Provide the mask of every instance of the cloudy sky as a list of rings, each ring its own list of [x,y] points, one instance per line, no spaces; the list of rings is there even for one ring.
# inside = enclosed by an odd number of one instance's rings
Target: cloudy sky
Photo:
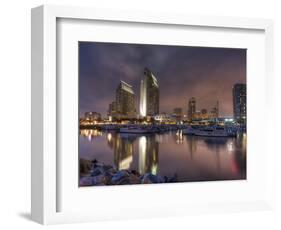
[[[140,82],[143,75],[143,71],[145,67],[149,68],[157,78],[160,89],[160,112],[172,112],[175,107],[182,107],[186,114],[187,107],[187,103],[190,97],[195,97],[197,104],[197,111],[205,108],[209,110],[214,106],[217,100],[219,100],[220,106],[220,116],[232,116],[232,86],[236,83],[246,83],[246,49],[215,48],[176,46],[148,45],[111,43],[87,42],[79,42],[79,90],[80,116],[83,116],[84,112],[89,111],[96,111],[106,116],[108,106],[115,98],[115,91],[121,79],[132,86],[136,96],[136,108],[139,113]]]

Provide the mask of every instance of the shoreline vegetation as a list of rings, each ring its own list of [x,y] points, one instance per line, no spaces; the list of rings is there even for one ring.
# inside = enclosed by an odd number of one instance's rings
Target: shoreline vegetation
[[[102,163],[97,161],[96,159],[92,160],[80,159],[79,165],[80,171],[79,187],[93,186],[114,185],[122,185],[145,184],[169,183],[177,182],[177,173],[172,177],[157,175],[150,173],[146,173],[142,175],[136,170],[125,170],[127,169],[118,170],[113,166]]]

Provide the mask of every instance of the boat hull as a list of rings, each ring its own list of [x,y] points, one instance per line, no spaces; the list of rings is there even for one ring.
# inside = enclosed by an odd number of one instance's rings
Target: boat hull
[[[194,133],[195,136],[214,137],[232,137],[236,136],[234,131],[227,128],[215,127],[211,127],[213,128],[203,129],[195,130]]]
[[[122,129],[122,127],[119,131],[120,133],[124,133],[139,134],[149,134],[153,133],[153,131],[147,130],[133,129]]]
[[[226,134],[222,134],[210,133],[212,134],[201,132],[203,133],[199,132],[194,133],[195,136],[212,137],[230,137],[230,135]]]

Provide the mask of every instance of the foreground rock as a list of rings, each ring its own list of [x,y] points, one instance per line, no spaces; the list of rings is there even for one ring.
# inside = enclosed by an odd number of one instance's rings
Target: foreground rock
[[[84,159],[80,159],[79,164],[80,171],[80,175],[84,175],[87,176],[92,168],[92,162],[89,160]]]
[[[96,160],[91,161],[82,159],[80,159],[80,186],[90,186],[113,185],[118,185],[141,184],[147,184],[164,183],[168,183],[177,182],[177,175],[170,177],[165,176],[155,175],[151,173],[147,173],[141,176],[136,170],[116,170],[113,166],[100,163]]]

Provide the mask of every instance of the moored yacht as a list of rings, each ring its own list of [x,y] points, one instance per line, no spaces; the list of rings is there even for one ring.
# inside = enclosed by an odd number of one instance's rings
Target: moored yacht
[[[196,131],[196,129],[195,129],[191,126],[188,127],[182,130],[182,134],[185,135],[194,135]]]
[[[199,136],[217,137],[231,137],[236,136],[236,132],[234,130],[227,128],[229,127],[221,126],[210,126],[212,127],[207,127],[201,128],[197,130],[195,130],[194,135]]]

